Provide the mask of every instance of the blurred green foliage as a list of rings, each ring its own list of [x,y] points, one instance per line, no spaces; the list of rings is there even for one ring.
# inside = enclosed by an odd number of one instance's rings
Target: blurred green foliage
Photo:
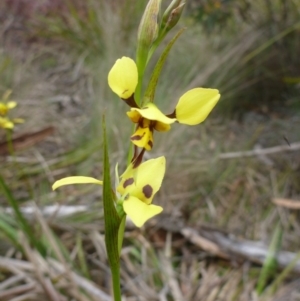
[[[300,104],[300,98],[296,96],[299,92],[299,84],[296,80],[299,76],[300,58],[296,49],[300,49],[300,0],[291,1],[279,0],[272,1],[268,0],[240,1],[235,0],[205,0],[201,1],[190,1],[188,8],[188,14],[193,18],[194,22],[200,23],[208,39],[219,36],[229,44],[236,37],[243,33],[250,36],[257,32],[259,37],[227,76],[231,78],[238,75],[241,79],[237,82],[236,89],[224,105],[224,109],[231,111],[236,110],[246,111],[250,109],[268,110],[281,109],[283,105],[299,108]]]
[[[241,29],[241,24],[248,24],[258,29],[262,27],[267,27],[272,35],[287,27],[292,25],[299,20],[299,0],[290,1],[278,0],[257,0],[251,1],[247,0],[243,1],[235,0],[205,0],[197,1],[188,1],[188,10],[190,15],[198,22],[200,22],[206,32],[226,31],[230,28],[237,31]]]
[[[220,30],[224,29],[229,26],[234,17],[234,10],[238,9],[243,16],[247,10],[249,5],[248,5],[247,1],[226,0],[222,1],[218,0],[206,0],[202,1],[191,1],[189,5],[189,9],[191,14],[196,21],[201,23],[207,32],[212,32],[216,30]]]

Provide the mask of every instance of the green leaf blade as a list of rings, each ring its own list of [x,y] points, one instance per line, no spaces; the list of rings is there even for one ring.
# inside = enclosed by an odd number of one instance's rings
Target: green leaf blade
[[[104,211],[105,233],[105,240],[109,262],[111,266],[118,265],[119,261],[118,240],[118,234],[119,226],[121,221],[119,216],[116,210],[114,201],[113,192],[110,176],[110,167],[108,151],[106,132],[105,122],[103,118],[103,148],[104,152],[103,161],[104,170],[103,183],[103,203]]]

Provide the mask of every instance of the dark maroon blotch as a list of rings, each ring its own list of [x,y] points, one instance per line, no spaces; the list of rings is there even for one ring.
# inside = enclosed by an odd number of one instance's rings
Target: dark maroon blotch
[[[140,135],[136,135],[131,137],[132,142],[133,141],[136,140],[140,140],[144,137],[145,133],[144,132],[142,136]]]
[[[124,181],[123,186],[125,188],[130,185],[134,183],[134,179],[132,178],[128,178],[130,179],[127,179]]]
[[[149,185],[148,184],[144,186],[142,191],[146,198],[150,198],[151,197],[153,192],[153,188]]]

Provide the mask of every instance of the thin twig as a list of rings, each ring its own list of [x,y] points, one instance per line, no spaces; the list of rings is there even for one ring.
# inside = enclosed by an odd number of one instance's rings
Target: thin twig
[[[274,198],[272,201],[275,205],[283,207],[290,209],[300,210],[300,201],[298,200],[287,199],[279,198]]]
[[[54,204],[56,205],[51,205],[40,208],[39,209],[41,213],[44,217],[47,217],[53,215],[54,213],[56,217],[66,217],[77,213],[89,211],[89,207],[86,205],[64,205]],[[24,214],[29,218],[32,218],[36,211],[36,205],[32,204],[33,205],[29,205],[22,207],[20,207],[20,211]],[[14,210],[10,207],[5,207],[4,211],[12,215],[13,211]]]
[[[267,256],[269,251],[267,246],[261,243],[261,242],[245,240],[240,240],[233,237],[225,234],[223,232],[206,228],[202,228],[198,234],[199,238],[205,238],[213,244],[215,244],[215,248],[222,250],[222,253],[227,255],[229,259],[232,258],[246,260],[257,263],[262,264]],[[291,262],[293,261],[297,254],[291,252],[283,251],[277,252],[276,259],[279,267],[284,268]],[[300,274],[300,260],[298,260],[293,267],[293,271]],[[193,239],[190,241],[194,243],[202,240]],[[181,233],[185,233],[187,229],[183,229]],[[195,244],[202,248],[203,244]],[[196,235],[194,230],[193,235]]]
[[[39,253],[31,248],[25,238],[23,236],[21,240],[27,257],[34,267],[34,272],[38,281],[42,287],[46,295],[48,296],[50,300],[55,301],[65,301],[60,294],[56,291],[52,285],[49,288],[49,284],[46,280],[46,278],[44,275],[44,270],[46,266],[46,263]]]
[[[153,219],[148,225],[154,226],[165,230],[181,234],[192,243],[207,252],[224,259],[234,259],[238,261],[248,261],[260,264],[262,264],[269,253],[268,246],[261,243],[263,242],[238,239],[221,230],[203,225],[200,229],[195,229],[183,226],[185,225],[178,219],[176,224],[172,221],[172,217],[168,218],[166,214],[163,219]],[[295,253],[286,251],[281,251],[276,254],[276,258],[279,268],[285,268],[298,256]],[[300,260],[297,260],[294,265],[292,270],[296,273],[300,274]]]
[[[35,284],[31,283],[27,284],[21,285],[5,290],[0,292],[0,300],[2,300],[9,297],[11,298],[13,296],[19,294],[23,294],[29,291],[31,291],[35,289]]]
[[[90,294],[94,296],[99,298],[99,300],[104,301],[112,301],[111,297],[101,290],[93,283],[85,278],[80,276],[74,272],[72,270],[69,275],[73,278],[72,279],[78,286],[86,291]],[[59,262],[53,259],[49,258],[48,261],[54,269],[58,271],[61,274],[65,273],[65,267]]]
[[[300,150],[300,142],[296,142],[298,143],[292,143],[289,145],[283,145],[267,148],[262,149],[260,148],[248,151],[230,152],[221,154],[217,157],[220,159],[229,159],[247,157],[263,155],[268,155],[282,152],[295,151]]]
[[[171,262],[171,249],[172,237],[171,232],[167,232],[166,242],[165,249],[165,254],[161,254],[160,259],[161,262],[163,267],[163,272],[170,289],[170,291],[175,301],[183,301],[184,299],[182,295],[182,293],[175,275]]]
[[[0,283],[0,292],[1,292],[7,287],[12,287],[10,286],[14,285],[24,279],[26,277],[23,275],[16,275],[11,277],[6,280],[5,280]]]

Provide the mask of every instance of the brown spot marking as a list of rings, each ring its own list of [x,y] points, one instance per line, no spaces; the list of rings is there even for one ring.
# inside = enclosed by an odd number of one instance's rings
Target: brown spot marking
[[[125,89],[121,94],[121,95],[125,94],[128,90],[129,89]]]
[[[149,185],[148,184],[144,186],[142,190],[144,195],[145,195],[146,198],[150,198],[151,197],[153,192],[153,188]]]
[[[150,139],[148,142],[148,145],[152,148],[153,147],[153,143]]]
[[[143,156],[146,150],[144,149],[146,148],[143,148],[138,156],[134,159],[133,160],[132,162],[133,166],[134,169],[138,167],[141,163],[143,158]]]
[[[145,133],[141,136],[142,135],[136,135],[131,137],[132,142],[133,141],[138,140],[140,140],[144,137]]]
[[[123,184],[123,186],[125,189],[128,185],[129,186],[134,183],[134,179],[132,178],[128,178],[130,179],[126,179]]]

